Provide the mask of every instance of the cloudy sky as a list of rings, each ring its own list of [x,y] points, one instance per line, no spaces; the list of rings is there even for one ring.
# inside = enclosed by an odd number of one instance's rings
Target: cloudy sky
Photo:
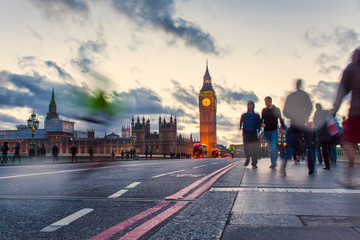
[[[77,131],[96,127],[99,137],[104,131],[121,133],[121,127],[128,125],[132,116],[150,118],[153,132],[158,130],[158,117],[176,116],[178,123],[178,132],[188,138],[190,134],[199,139],[198,95],[202,85],[207,61],[218,101],[217,118],[218,144],[242,143],[241,136],[238,128],[240,115],[245,111],[247,100],[254,100],[259,113],[264,106],[264,96],[271,96],[275,105],[282,109],[287,95],[294,90],[295,79],[302,78],[305,84],[304,88],[311,96],[313,103],[320,102],[325,109],[331,106],[343,69],[348,63],[351,52],[360,44],[360,0],[291,0],[259,0],[255,1],[237,0],[101,0],[0,0],[0,117],[1,129],[15,129],[15,125],[26,124],[26,120],[33,110],[38,114],[42,127],[54,86],[58,111],[63,119],[75,121]],[[111,124],[104,126],[93,125],[74,118],[84,112],[81,100],[95,94],[100,90],[105,90],[108,101],[123,111]],[[348,103],[344,103],[339,111],[340,115],[347,115]]]

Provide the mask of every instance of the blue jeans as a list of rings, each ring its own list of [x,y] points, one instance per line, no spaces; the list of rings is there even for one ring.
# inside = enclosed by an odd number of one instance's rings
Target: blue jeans
[[[267,143],[268,152],[269,152],[271,160],[271,163],[276,164],[277,159],[278,155],[278,131],[276,130],[272,130],[274,131],[268,131],[264,132],[264,136]]]
[[[306,147],[307,151],[307,157],[308,169],[314,171],[315,169],[316,153],[315,148],[316,150],[315,141],[315,136],[313,132],[309,131],[308,131],[304,128],[290,127],[288,130],[286,138],[287,144],[286,148],[286,152],[285,167],[286,165],[286,161],[292,159],[293,155],[293,150],[296,149],[298,143],[299,145],[299,139],[303,137],[305,140]]]

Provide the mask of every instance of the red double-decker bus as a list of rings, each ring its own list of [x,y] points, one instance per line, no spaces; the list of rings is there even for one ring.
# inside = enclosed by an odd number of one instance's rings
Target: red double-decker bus
[[[206,145],[201,143],[197,143],[193,145],[193,158],[205,158],[207,156],[207,152]]]

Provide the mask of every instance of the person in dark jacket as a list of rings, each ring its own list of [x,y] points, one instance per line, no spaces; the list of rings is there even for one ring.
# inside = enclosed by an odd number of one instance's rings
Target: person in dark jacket
[[[269,95],[264,99],[266,107],[262,110],[261,116],[261,120],[262,126],[264,130],[264,136],[267,143],[268,149],[268,151],[270,154],[271,163],[270,168],[274,169],[277,165],[278,151],[278,121],[280,121],[282,129],[285,130],[286,128],[283,120],[281,116],[281,112],[279,108],[272,104],[272,99]]]
[[[254,112],[255,106],[254,102],[252,101],[248,101],[247,106],[247,112],[243,114],[242,115],[240,121],[240,128],[243,132],[243,137],[244,149],[246,157],[246,162],[245,160],[244,166],[248,165],[250,161],[250,156],[252,160],[252,167],[257,169],[259,139],[258,138],[258,134],[260,130],[261,124],[260,116],[259,114]]]
[[[4,142],[2,147],[1,150],[3,154],[3,160],[1,162],[2,164],[7,163],[7,156],[9,148],[8,146],[8,142]]]
[[[16,158],[20,159],[19,160],[19,163],[21,163],[20,150],[20,143],[18,142],[15,143],[14,154],[13,161],[14,163]]]
[[[58,162],[59,149],[58,148],[55,144],[52,149],[53,161],[57,161]]]
[[[296,83],[296,91],[291,93],[286,99],[285,104],[283,111],[284,116],[290,119],[290,127],[287,132],[287,138],[286,136],[287,145],[287,149],[286,158],[281,167],[279,174],[282,176],[286,176],[285,168],[287,160],[292,159],[293,155],[293,151],[296,149],[300,139],[304,138],[307,151],[308,173],[310,175],[314,174],[315,170],[315,146],[313,137],[314,135],[307,127],[308,120],[313,108],[312,103],[309,96],[306,92],[301,89],[302,84],[302,80],[298,79]]]
[[[77,147],[73,145],[70,149],[72,156],[72,163],[74,160],[74,158],[76,162],[77,160],[76,154],[77,152]]]
[[[92,146],[90,146],[88,150],[89,155],[90,159],[91,162],[93,159],[93,157],[94,151]]]
[[[317,103],[316,106],[316,111],[314,115],[313,121],[315,127],[317,140],[321,149],[322,155],[324,161],[325,167],[322,169],[326,170],[330,170],[330,155],[331,141],[332,139],[327,129],[326,119],[329,114],[329,112],[323,109],[321,105],[322,104]]]

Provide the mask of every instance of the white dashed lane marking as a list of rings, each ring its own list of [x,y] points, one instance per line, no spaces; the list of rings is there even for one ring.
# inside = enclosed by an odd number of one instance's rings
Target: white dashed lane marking
[[[76,220],[85,215],[93,211],[94,209],[89,208],[85,208],[81,210],[60,220],[42,229],[41,232],[51,232],[55,231],[61,227],[65,226]]]
[[[129,190],[123,189],[121,190],[120,190],[117,192],[109,196],[108,198],[115,198],[119,197],[128,191]]]
[[[135,182],[125,187],[126,189],[122,189],[115,193],[109,196],[108,198],[115,198],[119,197],[128,191],[127,189],[130,189],[134,188],[142,182]]]
[[[172,172],[162,174],[151,177],[152,178],[156,178],[164,176],[169,175],[176,173],[185,171],[185,169],[181,170],[180,170]]]
[[[135,182],[131,184],[126,187],[128,189],[133,188],[140,184],[142,182]]]
[[[201,165],[196,167],[193,167],[193,169],[201,168],[207,166],[206,163],[205,165]]]

